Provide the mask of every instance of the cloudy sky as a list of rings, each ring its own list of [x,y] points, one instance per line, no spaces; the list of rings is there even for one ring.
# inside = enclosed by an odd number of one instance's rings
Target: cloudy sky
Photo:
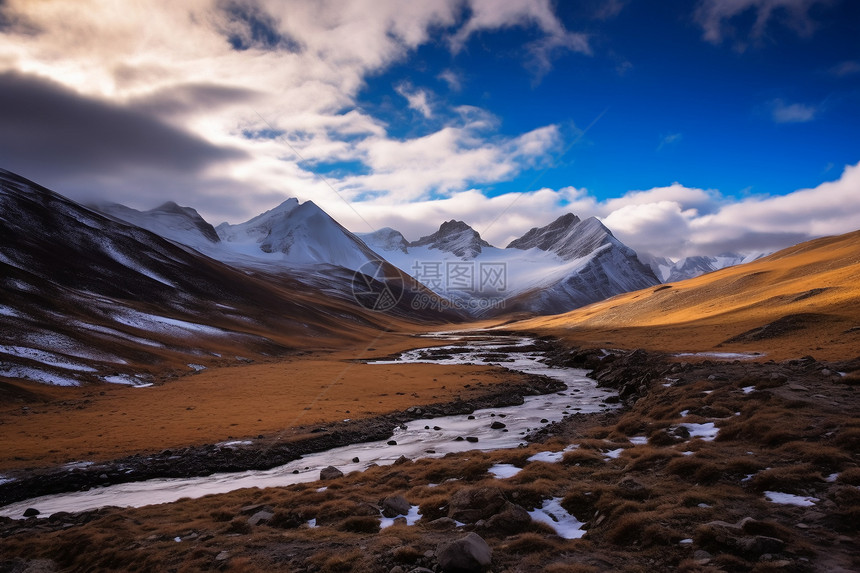
[[[815,236],[860,229],[860,9],[854,0],[557,0],[147,0],[0,0],[0,165],[77,200],[107,200],[148,209],[168,199],[197,208],[211,223],[243,221],[291,197],[314,201],[351,230],[362,233],[390,225],[414,240],[450,218],[465,220],[498,246],[567,212],[598,217],[632,248],[665,256],[779,248]]]

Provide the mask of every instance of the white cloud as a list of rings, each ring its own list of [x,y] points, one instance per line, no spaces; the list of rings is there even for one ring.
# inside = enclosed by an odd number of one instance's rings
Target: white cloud
[[[749,39],[759,41],[766,35],[768,27],[772,22],[776,21],[789,27],[802,36],[812,35],[816,25],[810,13],[812,7],[818,4],[828,4],[830,0],[700,0],[693,17],[702,28],[704,40],[714,44],[720,44],[727,38],[738,38],[735,48],[741,50],[746,48]],[[750,13],[754,16],[754,22],[749,30],[737,30],[733,24],[738,17]]]
[[[407,101],[410,108],[415,110],[422,114],[425,118],[430,118],[434,115],[428,101],[428,95],[427,91],[419,89],[415,89],[411,86],[405,83],[397,86],[396,89],[397,93],[404,97]]]
[[[537,26],[545,35],[527,46],[530,63],[536,76],[541,77],[551,69],[552,61],[558,53],[570,51],[588,55],[592,53],[587,34],[568,31],[557,17],[549,0],[508,0],[501,2],[494,0],[470,0],[471,16],[466,22],[449,40],[454,52],[461,50],[471,36],[484,30],[493,30],[514,27]]]
[[[802,123],[811,121],[816,118],[819,110],[816,106],[798,103],[788,103],[780,99],[775,99],[770,104],[771,108],[772,118],[775,123]]]
[[[660,151],[664,148],[671,145],[681,141],[683,137],[681,133],[673,133],[662,137],[657,147],[657,151]]]
[[[445,69],[437,77],[445,82],[451,91],[457,92],[461,91],[463,86],[461,75],[450,69]]]

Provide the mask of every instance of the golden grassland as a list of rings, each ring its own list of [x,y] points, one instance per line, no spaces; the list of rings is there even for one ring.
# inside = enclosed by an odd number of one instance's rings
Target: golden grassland
[[[132,454],[247,437],[279,435],[287,439],[295,437],[295,427],[374,416],[418,405],[449,402],[481,393],[494,384],[516,377],[494,368],[479,366],[450,366],[427,364],[393,365],[363,364],[358,359],[381,358],[409,348],[434,345],[434,341],[405,334],[385,333],[357,344],[344,344],[339,351],[317,352],[270,362],[218,368],[180,377],[152,387],[138,388],[109,384],[77,388],[54,387],[24,382],[8,382],[3,388],[6,398],[0,405],[0,470],[43,467],[79,460],[104,461]]]
[[[847,402],[848,410],[833,407],[831,402],[792,390],[786,381],[750,378],[730,381],[702,381],[669,388],[657,384],[631,409],[612,417],[572,426],[567,435],[519,449],[466,453],[372,468],[331,481],[260,490],[250,489],[134,510],[104,509],[86,524],[37,535],[24,531],[3,539],[8,558],[47,559],[68,570],[190,571],[203,570],[246,571],[386,572],[398,565],[408,571],[441,542],[463,535],[455,531],[438,531],[428,522],[447,515],[453,495],[462,489],[497,488],[506,499],[531,511],[548,498],[561,498],[562,507],[586,524],[587,536],[578,540],[563,540],[544,524],[532,523],[513,532],[467,524],[486,539],[494,551],[493,571],[518,572],[675,571],[696,572],[741,571],[852,571],[860,564],[860,551],[855,544],[860,515],[860,473],[856,457],[860,441],[860,422],[851,415],[857,396]],[[389,495],[401,495],[420,508],[422,519],[413,526],[397,525],[380,531],[378,502]],[[746,517],[744,536],[762,538],[782,549],[766,556],[727,544],[720,530],[708,524],[717,520],[734,524]],[[714,421],[720,429],[716,442],[673,437],[671,430],[680,423]],[[813,496],[820,501],[812,508],[773,504],[763,494],[771,490]],[[250,525],[244,506],[264,503],[275,515],[266,525]],[[558,463],[527,461],[538,451],[558,451],[572,443],[577,446]],[[513,464],[523,470],[510,479],[495,479],[486,471],[495,463]],[[631,436],[648,436],[648,444],[631,444]],[[607,458],[607,451],[622,449],[618,458]],[[827,381],[809,387],[811,392],[820,391]],[[316,529],[304,524],[315,518]],[[742,391],[753,384],[755,392]]]
[[[506,327],[555,335],[573,344],[596,347],[637,348],[668,352],[762,352],[766,359],[781,360],[810,354],[822,360],[846,360],[860,355],[860,236],[859,232],[811,241],[779,252],[753,263],[725,269],[689,280],[628,293],[558,316],[542,317],[511,323]],[[788,316],[787,324],[777,323],[771,331],[736,339],[740,335],[772,324]]]

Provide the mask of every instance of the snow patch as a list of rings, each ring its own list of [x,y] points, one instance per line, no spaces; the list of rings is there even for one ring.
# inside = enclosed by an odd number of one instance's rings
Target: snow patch
[[[488,469],[488,472],[492,474],[499,479],[504,479],[512,477],[518,474],[522,469],[510,464],[495,464]]]
[[[605,458],[608,459],[615,459],[619,458],[619,457],[624,450],[624,448],[619,448],[604,453]]]
[[[583,524],[565,510],[561,505],[562,497],[545,500],[541,507],[530,512],[529,513],[533,520],[539,522],[544,523],[553,528],[560,537],[567,539],[578,539],[584,536],[586,531],[581,529]]]
[[[95,368],[73,362],[58,354],[33,348],[18,346],[10,346],[0,345],[0,352],[20,358],[32,360],[53,367],[80,372],[97,372]]]
[[[407,526],[412,526],[421,518],[418,505],[411,505],[409,512],[405,515],[399,515],[392,518],[384,517],[381,518],[380,527],[382,529],[392,526],[397,518],[401,517],[405,517]]]
[[[0,369],[0,376],[11,378],[20,378],[51,385],[62,386],[79,386],[80,384],[78,380],[38,369],[21,366],[13,366]]]
[[[635,445],[646,445],[648,442],[648,438],[644,436],[634,436],[636,437],[632,437],[628,438],[630,442],[634,444]]]
[[[773,503],[806,507],[813,506],[820,500],[817,498],[806,496],[802,496],[786,493],[770,491],[765,491],[765,499]]]
[[[691,438],[700,438],[705,441],[713,441],[719,433],[719,429],[715,427],[713,422],[699,424],[693,423],[688,423],[680,424],[680,426],[685,427],[689,432]]]

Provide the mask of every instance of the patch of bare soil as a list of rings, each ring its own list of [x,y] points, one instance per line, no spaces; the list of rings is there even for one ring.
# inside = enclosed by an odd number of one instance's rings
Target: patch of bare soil
[[[536,436],[529,447],[488,453],[470,452],[434,459],[406,460],[321,482],[261,490],[247,490],[131,510],[108,508],[93,512],[0,522],[4,555],[0,570],[19,571],[31,566],[45,570],[218,571],[388,572],[461,570],[579,572],[605,571],[766,572],[857,571],[860,567],[860,549],[856,543],[860,521],[860,430],[857,387],[860,360],[831,365],[807,358],[777,362],[690,362],[643,352],[575,350],[556,354],[555,360],[591,369],[602,385],[618,388],[627,407],[619,414],[575,415]],[[582,539],[566,539],[556,528],[527,518],[551,499],[563,509],[552,512],[558,521],[570,514],[582,523]],[[404,517],[381,529],[383,514],[394,517],[416,506],[421,518],[410,526]],[[498,463],[521,470],[510,478],[498,479],[490,471]],[[456,569],[451,554],[469,563]],[[552,459],[541,452],[557,452]]]

